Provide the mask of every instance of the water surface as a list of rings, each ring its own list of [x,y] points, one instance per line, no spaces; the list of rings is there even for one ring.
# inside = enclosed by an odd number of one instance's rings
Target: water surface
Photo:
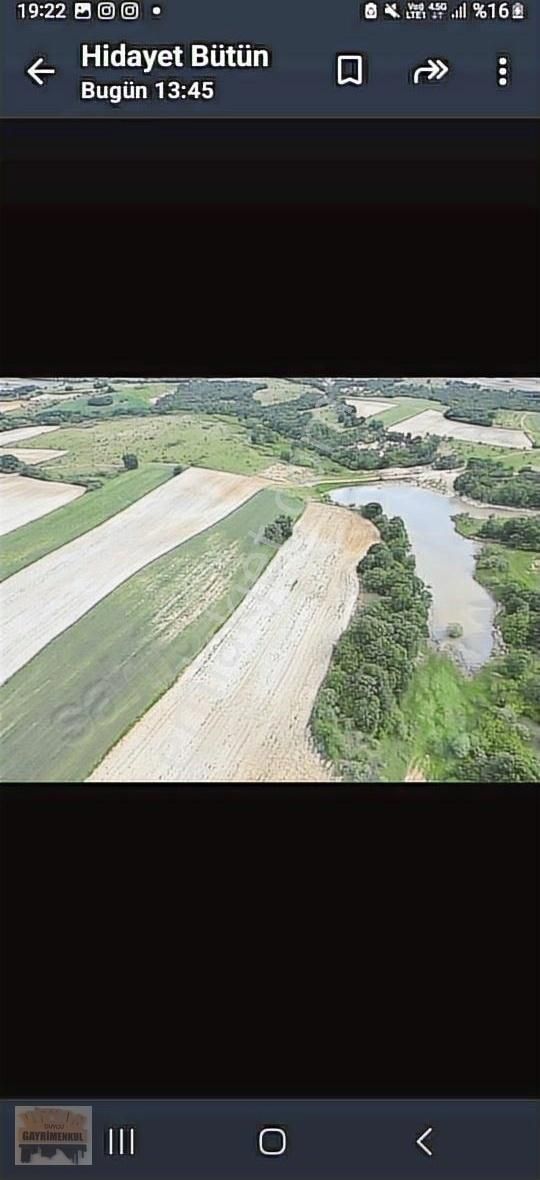
[[[457,653],[468,669],[477,669],[490,657],[493,647],[493,625],[496,605],[488,592],[474,579],[475,555],[478,550],[477,542],[457,534],[451,516],[472,509],[456,496],[450,496],[411,484],[386,482],[338,489],[329,494],[333,502],[345,506],[359,506],[377,500],[387,516],[399,516],[403,518],[416,559],[417,573],[431,590],[433,599],[430,615],[430,633],[434,640]],[[464,633],[459,639],[449,640],[447,634],[448,626],[454,623],[461,624]]]

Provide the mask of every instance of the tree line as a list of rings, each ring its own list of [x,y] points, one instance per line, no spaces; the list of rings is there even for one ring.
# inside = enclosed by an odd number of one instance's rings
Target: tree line
[[[528,465],[517,471],[512,470],[499,461],[491,459],[469,458],[465,471],[456,478],[454,486],[456,492],[480,501],[495,504],[532,508],[540,508],[540,473]]]
[[[398,703],[411,679],[418,654],[428,634],[428,617],[431,595],[415,572],[415,562],[403,521],[399,517],[387,518],[378,503],[365,505],[361,513],[377,526],[381,540],[373,545],[357,567],[361,590],[375,596],[374,600],[360,606],[347,629],[336,645],[330,668],[318,696],[312,718],[312,728],[316,742],[325,755],[341,762],[341,768],[354,778],[363,775],[363,755],[359,752],[345,764],[342,755],[351,747],[349,738],[352,732],[364,739],[379,737],[396,717]]]

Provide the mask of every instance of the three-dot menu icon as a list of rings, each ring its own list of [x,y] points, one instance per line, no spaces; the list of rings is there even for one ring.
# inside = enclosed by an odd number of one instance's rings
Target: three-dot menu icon
[[[511,81],[511,64],[509,55],[506,53],[497,55],[497,85],[502,88],[507,87]]]

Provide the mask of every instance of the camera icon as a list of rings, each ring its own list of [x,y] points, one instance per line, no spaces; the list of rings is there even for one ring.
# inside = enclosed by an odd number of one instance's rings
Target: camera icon
[[[141,12],[141,5],[135,0],[125,0],[125,2],[121,4],[120,14],[122,20],[136,20],[140,18]]]
[[[116,4],[111,2],[108,0],[102,0],[104,1],[97,4],[97,17],[101,20],[113,20],[116,16]]]

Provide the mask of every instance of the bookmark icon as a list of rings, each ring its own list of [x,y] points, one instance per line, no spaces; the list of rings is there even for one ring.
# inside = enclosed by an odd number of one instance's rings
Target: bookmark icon
[[[338,86],[343,86],[349,84],[359,86],[365,83],[367,79],[367,61],[364,54],[360,53],[354,54],[338,54],[336,57],[336,81]]]

